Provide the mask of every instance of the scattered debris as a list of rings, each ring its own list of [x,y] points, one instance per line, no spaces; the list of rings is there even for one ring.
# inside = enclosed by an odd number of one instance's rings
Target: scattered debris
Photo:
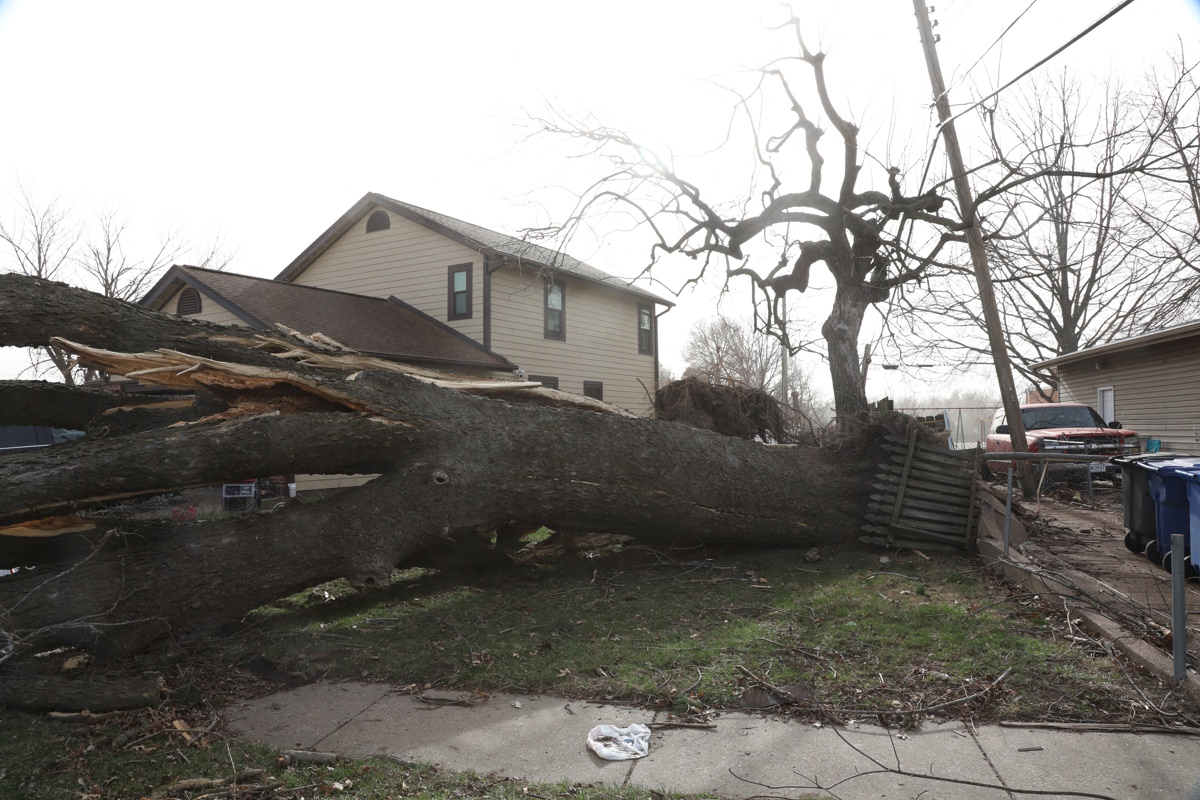
[[[201,789],[211,789],[243,784],[257,781],[265,775],[265,770],[259,769],[248,769],[226,778],[192,778],[175,781],[155,789],[149,796],[153,800],[163,800],[167,798],[177,796],[181,793]]]
[[[599,725],[592,728],[587,735],[587,747],[603,759],[613,761],[636,759],[647,755],[651,730],[645,725],[635,723],[625,728],[620,728],[610,725]]]
[[[300,763],[321,764],[334,764],[338,759],[337,753],[296,750],[289,750],[282,753],[278,760],[280,766],[285,767]]]
[[[821,561],[821,554],[818,548],[815,547],[810,549],[806,552],[804,557],[806,562],[811,563],[815,563]]]

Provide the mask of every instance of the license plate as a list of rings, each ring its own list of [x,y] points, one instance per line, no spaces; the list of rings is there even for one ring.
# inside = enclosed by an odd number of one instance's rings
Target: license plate
[[[1108,464],[1105,462],[1089,462],[1088,467],[1090,472],[1095,473],[1103,473],[1107,471]]]

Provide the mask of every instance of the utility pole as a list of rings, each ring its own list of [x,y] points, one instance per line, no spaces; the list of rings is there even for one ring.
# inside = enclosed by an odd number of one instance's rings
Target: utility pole
[[[789,402],[789,355],[787,341],[787,308],[786,293],[780,295],[781,313],[781,321],[783,336],[780,341],[781,347],[781,375],[780,396],[782,404],[786,407]]]
[[[936,50],[929,16],[924,0],[913,0],[925,57],[960,208],[968,227],[966,233],[995,368],[1014,452],[1027,452],[1025,429],[1015,388],[1003,330],[997,307],[985,249],[977,217],[973,213],[966,219],[974,203],[951,113],[949,100]],[[1027,463],[1017,461],[1015,467],[1020,475],[1022,490],[1026,497],[1032,497],[1036,491],[1032,471]]]

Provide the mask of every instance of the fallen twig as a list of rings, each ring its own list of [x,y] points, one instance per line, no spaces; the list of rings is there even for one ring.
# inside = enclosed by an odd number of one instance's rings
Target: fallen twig
[[[1192,736],[1200,736],[1200,728],[1193,727],[1129,723],[1125,724],[1113,723],[1032,722],[1012,722],[1002,721],[998,723],[1001,727],[1055,730],[1095,732],[1140,733],[1157,733],[1180,734]]]

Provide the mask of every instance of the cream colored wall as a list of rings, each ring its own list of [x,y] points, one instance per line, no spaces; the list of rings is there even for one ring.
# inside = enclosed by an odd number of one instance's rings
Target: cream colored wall
[[[395,296],[481,343],[483,336],[482,256],[477,252],[394,213],[388,212],[391,223],[390,229],[366,234],[367,214],[294,279],[293,283],[377,297]],[[448,266],[473,263],[472,284],[473,317],[465,320],[447,320],[447,299]]]
[[[1097,389],[1113,386],[1115,417],[1123,426],[1137,431],[1143,441],[1150,438],[1161,439],[1163,451],[1200,454],[1200,340],[1192,339],[1092,359],[1059,368],[1061,401],[1085,403],[1095,408],[1097,404]],[[1097,360],[1103,364],[1102,369],[1096,369]]]
[[[582,394],[584,380],[603,382],[604,400],[643,415],[650,414],[651,404],[638,378],[653,391],[655,356],[638,354],[637,325],[638,299],[633,295],[566,275],[559,278],[565,287],[566,341],[544,338],[543,279],[537,269],[505,266],[492,274],[491,344],[493,350],[519,365],[527,374],[558,377],[560,390]]]
[[[241,319],[224,308],[205,294],[201,293],[201,313],[187,316],[191,318],[199,319],[219,324],[232,325],[246,325]],[[171,296],[158,309],[166,313],[176,314],[178,298],[183,289],[182,288]]]

